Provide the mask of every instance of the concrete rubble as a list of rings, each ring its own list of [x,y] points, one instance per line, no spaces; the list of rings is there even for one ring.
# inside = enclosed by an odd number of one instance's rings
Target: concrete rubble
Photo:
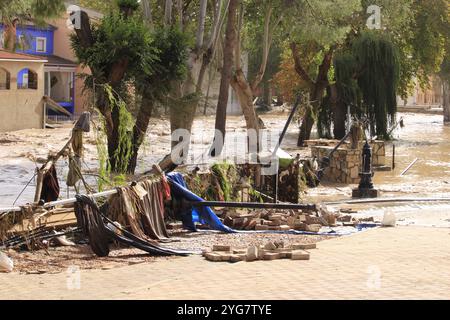
[[[322,211],[321,213],[315,211],[297,210],[286,210],[282,212],[274,210],[265,210],[255,210],[250,212],[235,210],[229,210],[223,211],[222,215],[224,224],[236,230],[251,230],[262,231],[266,230],[275,231],[285,231],[292,230],[314,232],[319,232],[323,226],[336,226],[336,216],[332,213]]]

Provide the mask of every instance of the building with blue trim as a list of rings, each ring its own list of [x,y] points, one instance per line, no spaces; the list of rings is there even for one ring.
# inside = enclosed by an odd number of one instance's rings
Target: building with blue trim
[[[78,64],[71,60],[58,56],[54,55],[55,43],[55,32],[58,28],[50,24],[44,27],[37,26],[28,21],[16,26],[16,52],[41,57],[48,61],[44,65],[45,81],[44,94],[49,97],[72,114],[75,112],[75,100],[76,96],[75,87],[75,77]],[[26,89],[30,84],[30,69],[22,69],[17,75],[17,87]],[[4,27],[0,23],[0,35],[3,39],[3,32]],[[48,110],[48,114],[55,114],[55,111]],[[68,37],[65,41],[69,41]]]

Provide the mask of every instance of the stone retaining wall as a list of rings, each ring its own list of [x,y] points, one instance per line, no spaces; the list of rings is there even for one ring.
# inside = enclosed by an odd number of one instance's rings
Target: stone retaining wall
[[[350,143],[346,142],[332,155],[330,166],[324,171],[324,176],[322,180],[326,181],[349,184],[358,184],[360,180],[359,174],[361,170],[362,162],[361,158],[363,145],[364,146],[365,142],[360,142],[358,148],[359,149],[350,149]],[[310,140],[307,145],[311,147],[311,155],[317,159],[321,159],[329,154],[337,144],[337,140],[321,140]],[[385,166],[385,142],[377,140],[370,143],[372,150],[372,159],[374,167],[380,167]]]

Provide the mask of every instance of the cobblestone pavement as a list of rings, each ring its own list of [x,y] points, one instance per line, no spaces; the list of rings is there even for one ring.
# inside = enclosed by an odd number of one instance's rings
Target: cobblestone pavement
[[[79,275],[79,284],[77,275],[69,277],[68,273],[35,275],[7,274],[0,274],[0,299],[225,299],[255,299],[259,300],[272,299],[450,299],[450,230],[442,228],[410,227],[398,227],[371,230],[351,236],[320,242],[317,250],[311,250],[311,261],[278,260],[274,261],[242,262],[235,264],[206,262],[201,256],[195,256],[128,266],[109,270],[83,270]]]

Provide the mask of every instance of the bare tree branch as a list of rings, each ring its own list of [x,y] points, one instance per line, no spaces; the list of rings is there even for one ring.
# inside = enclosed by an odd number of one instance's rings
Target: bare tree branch
[[[291,46],[291,49],[294,61],[295,67],[295,69],[297,73],[307,84],[311,89],[314,87],[315,83],[309,75],[307,71],[304,69],[300,60],[300,55],[297,46],[295,42],[292,42],[290,46]]]

